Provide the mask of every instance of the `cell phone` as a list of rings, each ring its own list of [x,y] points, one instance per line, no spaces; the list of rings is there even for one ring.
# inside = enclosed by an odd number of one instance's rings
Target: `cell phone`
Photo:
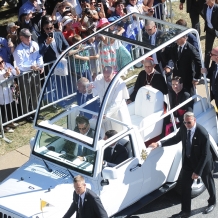
[[[53,38],[53,32],[49,32],[51,33],[48,33],[48,36],[52,38]]]

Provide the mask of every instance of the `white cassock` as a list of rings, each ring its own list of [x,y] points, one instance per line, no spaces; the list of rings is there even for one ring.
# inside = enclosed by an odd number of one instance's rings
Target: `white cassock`
[[[131,122],[130,117],[126,103],[125,99],[129,99],[129,95],[125,82],[121,79],[119,79],[113,89],[108,100],[104,114],[107,116],[125,123],[130,124]],[[104,80],[103,74],[99,74],[96,78],[94,82],[93,95],[96,96],[98,95],[100,98],[100,102],[102,103],[103,98],[109,84],[109,83]],[[126,128],[125,127],[119,124],[114,122],[107,119],[104,119],[102,123],[103,123],[102,127],[102,131],[105,132],[108,130],[112,130],[121,131]]]

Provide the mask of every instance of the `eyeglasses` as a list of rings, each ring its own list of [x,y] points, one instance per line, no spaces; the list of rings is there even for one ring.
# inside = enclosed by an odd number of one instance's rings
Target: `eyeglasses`
[[[146,66],[144,65],[145,68],[152,68],[152,66]]]
[[[97,3],[96,2],[92,2],[89,4],[93,5]]]
[[[30,38],[32,36],[23,36],[26,38]]]
[[[54,28],[52,27],[49,27],[44,29],[48,30],[52,30]]]
[[[4,62],[4,60],[2,60],[1,62],[0,60],[0,64],[3,64]]]
[[[183,121],[184,125],[188,124],[189,125],[192,123],[189,121],[187,122]]]
[[[210,56],[218,56],[217,54],[210,53]]]

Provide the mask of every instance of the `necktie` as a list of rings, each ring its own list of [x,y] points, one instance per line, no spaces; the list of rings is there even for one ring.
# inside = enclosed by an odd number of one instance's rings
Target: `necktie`
[[[179,46],[178,57],[179,60],[182,52],[182,48],[183,47]]]
[[[190,143],[191,135],[191,130],[188,130],[187,133],[186,148],[186,156],[189,157],[190,157],[191,153],[191,141]]]
[[[85,102],[85,98],[84,94],[82,94],[81,99],[81,105]]]
[[[82,208],[83,204],[82,206],[82,199],[80,195],[79,197],[79,206],[78,210],[79,214],[81,214]],[[80,215],[80,217],[81,217],[81,216]]]

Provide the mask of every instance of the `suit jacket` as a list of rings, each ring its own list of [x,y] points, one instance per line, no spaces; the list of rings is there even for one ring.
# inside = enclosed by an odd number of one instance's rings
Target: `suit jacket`
[[[213,26],[214,29],[217,30],[218,30],[218,4],[215,4],[212,11],[211,22]],[[204,4],[202,12],[203,16],[203,18],[205,21],[205,25],[204,29],[206,32],[209,27],[207,25],[206,14],[208,6],[205,4]]]
[[[190,33],[188,33],[188,37],[187,41],[196,48],[197,51],[199,51],[199,48],[196,36],[194,34]]]
[[[173,108],[177,106],[182,103],[189,98],[190,98],[190,94],[183,89],[177,94],[173,91],[172,93],[172,97],[170,99],[170,104],[171,108]],[[180,110],[184,110],[184,112],[190,111],[191,113],[193,110],[193,105],[192,101],[180,108]],[[183,121],[183,114],[182,116],[179,112],[179,110],[178,110],[174,112],[174,116],[178,118],[181,124]]]
[[[166,83],[164,78],[160,73],[155,70],[155,74],[151,82],[151,86],[156,89],[160,90],[163,94],[167,94],[168,92],[167,84]],[[130,99],[131,101],[135,101],[135,98],[137,93],[140,88],[146,85],[147,85],[146,78],[146,74],[145,70],[144,70],[139,73],[139,74],[136,81],[133,93],[130,95]]]
[[[197,11],[198,13],[202,13],[201,12],[203,8],[203,6],[206,1],[205,0],[201,0],[195,1],[197,0],[180,0],[181,3],[185,3],[185,1],[186,1],[186,7],[187,13],[189,13],[193,11],[193,9]]]
[[[74,155],[76,154],[77,156],[78,151],[78,147],[76,143],[69,141],[67,141],[63,147],[62,151],[64,151],[68,154]],[[88,149],[85,147],[84,146],[83,151],[81,156],[93,155],[93,151]],[[94,130],[90,128],[87,134],[88,137],[94,138]],[[75,127],[74,131],[79,133],[79,131],[78,127]]]
[[[91,190],[87,188],[86,187],[86,191],[82,209],[81,216],[83,218],[108,218],[107,212],[105,210],[99,197]],[[76,218],[79,218],[78,211],[78,205],[79,195],[74,191],[73,197],[73,201],[70,207],[67,212],[64,216],[63,218],[70,218],[76,211],[77,213]]]
[[[97,100],[95,100],[95,101],[84,107],[84,109],[91,110],[89,111],[97,112],[98,114],[100,106],[100,102]],[[79,93],[78,89],[77,92],[77,96],[76,94],[77,103],[80,107],[81,103],[82,93]],[[86,102],[92,99],[93,97],[93,95],[91,94],[87,94],[86,101]],[[89,119],[93,118],[92,117],[92,114],[87,113],[83,113],[85,114],[83,115]]]
[[[206,129],[199,124],[196,124],[196,129],[192,139],[191,157],[190,158],[191,166],[193,170],[193,172],[200,176],[203,174],[203,175],[207,175],[213,168],[213,164],[212,155],[210,149],[210,144],[208,132],[207,133]],[[182,160],[184,165],[184,160],[186,153],[186,148],[187,130],[184,124],[180,127],[180,128],[176,135],[163,142],[162,141],[162,146],[168,146],[176,144],[182,141]]]
[[[215,72],[216,74],[217,66],[215,62],[212,62],[211,67],[210,66],[207,76],[207,78],[211,79],[210,80],[210,92],[211,102],[214,99],[217,106],[218,106],[218,77],[217,75],[216,80],[214,76]],[[214,89],[212,93],[212,84],[214,80],[214,78],[215,80],[215,86],[214,84],[215,90]]]
[[[112,156],[111,154],[111,150],[110,147],[107,147],[104,152],[104,157],[103,159],[107,162],[107,166],[112,167],[113,167],[121,163],[127,159],[128,159],[128,153],[125,147],[119,144],[116,144],[116,148],[115,146]]]
[[[39,48],[39,52],[43,57],[44,62],[47,63],[56,60],[56,55],[53,49],[51,44],[48,46],[45,45],[45,42],[47,38],[48,37],[46,33],[43,33],[42,35],[38,37]],[[69,45],[68,43],[61,32],[54,32],[54,38],[56,43],[57,49],[60,54],[69,47]]]
[[[163,33],[164,32],[158,29],[157,30],[155,40],[155,44],[156,46],[160,44],[160,39],[162,42],[161,36]],[[143,30],[142,41],[148,44],[149,46],[150,44],[150,39],[149,39],[150,37],[144,29]],[[163,62],[162,56],[161,55],[159,50],[156,54],[158,63]]]
[[[183,49],[179,59],[178,56],[178,44],[174,43],[170,46],[165,48],[164,52],[162,52],[163,57],[166,58],[166,63],[168,63],[170,59],[173,61],[174,65],[173,72],[173,77],[177,76],[182,77],[184,86],[187,90],[193,87],[192,80],[193,82],[193,78],[198,79],[200,79],[201,75],[200,71],[201,69],[201,62],[199,53],[194,46],[193,46],[188,42],[187,41],[183,48]],[[195,69],[193,69],[193,61],[195,65]]]

